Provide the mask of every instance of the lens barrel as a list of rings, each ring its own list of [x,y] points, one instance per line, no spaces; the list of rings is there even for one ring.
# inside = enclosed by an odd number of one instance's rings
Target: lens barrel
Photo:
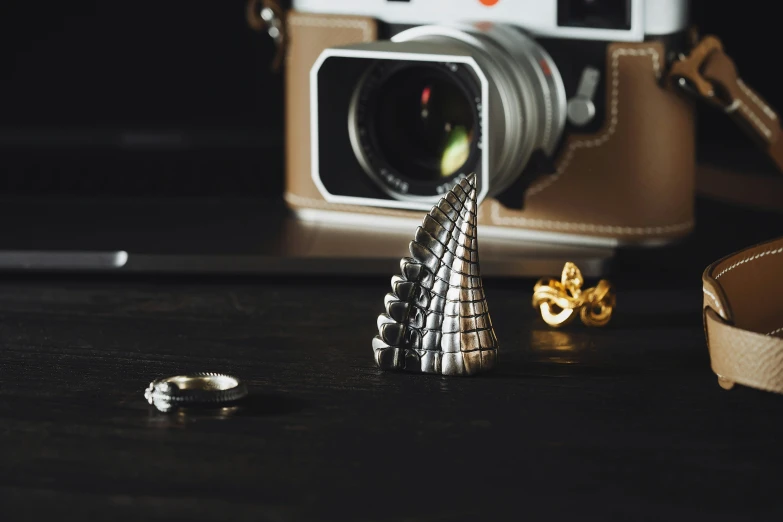
[[[425,42],[443,45],[444,56],[456,49],[471,56],[486,77],[485,90],[471,68],[436,60],[412,63],[393,60],[378,60],[368,70],[356,88],[349,116],[349,128],[353,149],[365,172],[395,199],[413,201],[437,197],[460,177],[487,167],[489,181],[488,196],[496,195],[513,183],[523,171],[534,151],[538,149],[547,154],[553,153],[562,134],[566,116],[566,97],[559,71],[548,53],[534,40],[516,27],[477,24],[469,26],[420,26],[398,33],[392,42]],[[487,126],[481,119],[486,111]]]

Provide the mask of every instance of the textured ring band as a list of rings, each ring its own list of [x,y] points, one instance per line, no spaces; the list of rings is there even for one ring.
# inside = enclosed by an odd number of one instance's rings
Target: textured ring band
[[[153,381],[145,391],[145,397],[150,404],[187,405],[215,405],[234,401],[244,398],[247,394],[247,388],[239,379],[231,375],[215,373],[195,373],[193,374],[173,376]]]

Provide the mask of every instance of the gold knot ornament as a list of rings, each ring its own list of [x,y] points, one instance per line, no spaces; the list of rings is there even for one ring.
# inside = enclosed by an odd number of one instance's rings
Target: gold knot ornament
[[[616,303],[616,299],[611,283],[606,280],[600,280],[595,287],[582,290],[584,279],[578,267],[573,262],[567,262],[563,269],[560,282],[554,279],[542,279],[535,284],[532,302],[533,306],[539,309],[545,322],[554,327],[560,327],[569,324],[578,314],[585,325],[592,327],[600,327],[606,325],[609,321]]]

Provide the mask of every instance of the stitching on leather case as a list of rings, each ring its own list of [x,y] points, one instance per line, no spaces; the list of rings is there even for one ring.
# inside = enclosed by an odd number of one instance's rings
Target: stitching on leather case
[[[612,86],[610,107],[611,115],[610,124],[605,133],[596,138],[574,141],[570,144],[562,161],[553,175],[532,186],[527,192],[527,197],[533,197],[549,187],[563,175],[570,164],[575,151],[579,148],[594,148],[605,144],[615,132],[618,119],[619,75],[619,56],[651,56],[656,77],[660,77],[659,53],[655,48],[648,48],[640,49],[634,48],[617,48],[612,53]]]
[[[493,200],[490,204],[491,208],[491,224],[511,224],[537,228],[585,232],[610,233],[636,235],[661,234],[689,230],[693,225],[693,220],[673,225],[646,227],[637,227],[602,225],[583,223],[562,222],[558,221],[517,217],[500,217],[499,212],[499,204]],[[307,206],[329,210],[340,210],[349,212],[384,216],[393,215],[405,217],[410,217],[410,212],[387,209],[382,210],[369,207],[365,207],[342,204],[332,203],[287,192],[284,198],[291,204]],[[478,210],[478,217],[483,218],[483,205]]]
[[[637,235],[655,235],[688,230],[694,225],[692,220],[672,225],[647,227],[634,227],[576,223],[518,217],[500,217],[497,202],[491,202],[491,218],[494,224],[506,224],[556,230]],[[617,76],[617,69],[619,65],[619,56],[651,56],[656,76],[660,76],[659,53],[654,49],[619,48],[613,51],[612,56],[613,79],[612,102],[612,118],[609,129],[601,137],[572,143],[561,167],[549,183],[553,183],[566,167],[578,143],[588,143],[579,147],[595,147],[604,144],[614,132],[617,121],[617,101],[619,90],[619,80]],[[371,208],[331,203],[286,192],[285,199],[290,203],[304,206],[374,215],[392,215],[410,217],[407,212],[391,210],[378,210]],[[350,19],[297,17],[291,19],[292,25],[324,27],[362,28],[364,38],[368,39],[372,37],[370,24],[364,21]],[[480,218],[483,214],[483,205],[477,213]]]
[[[565,222],[512,216],[503,218],[499,213],[499,204],[493,200],[491,207],[492,223],[497,224],[510,224],[529,227],[585,232],[609,233],[635,235],[655,235],[688,230],[694,225],[692,220],[672,225],[641,227],[637,227],[613,225],[604,225],[584,223]]]
[[[765,334],[768,336],[775,336],[779,333],[783,333],[783,327],[782,327]]]
[[[765,115],[769,117],[772,121],[777,119],[777,114],[758,97],[744,82],[744,81],[739,78],[736,81],[741,90],[763,111]]]
[[[703,292],[712,299],[713,303],[715,304],[718,310],[719,315],[724,316],[723,308],[715,295],[705,287],[703,287]]]
[[[364,41],[369,41],[373,38],[372,29],[372,25],[366,20],[361,20],[345,18],[338,18],[330,17],[320,18],[296,16],[291,18],[291,24],[295,26],[314,27],[357,29],[361,30]]]
[[[763,133],[765,137],[770,138],[771,136],[771,131],[761,120],[742,100],[736,99],[735,101],[740,109],[759,129]]]
[[[739,266],[756,260],[762,257],[769,255],[775,255],[783,253],[783,247],[780,248],[768,250],[741,260],[733,264],[716,275],[715,277],[716,281],[718,279],[728,272]]]

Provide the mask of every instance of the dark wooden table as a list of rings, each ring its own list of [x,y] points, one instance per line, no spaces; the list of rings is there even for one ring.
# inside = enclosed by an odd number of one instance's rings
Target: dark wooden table
[[[783,455],[783,397],[742,388],[722,391],[711,372],[701,325],[701,269],[712,259],[739,246],[782,232],[779,214],[761,216],[773,226],[744,228],[735,216],[708,206],[730,229],[719,238],[702,231],[681,247],[622,254],[613,278],[618,288],[618,310],[610,328],[594,330],[576,327],[559,332],[546,328],[530,307],[532,281],[486,280],[488,300],[502,350],[497,373],[470,379],[380,373],[373,365],[370,342],[388,285],[388,278],[211,278],[3,277],[0,291],[0,520],[90,519],[99,520],[561,520],[780,520]],[[238,410],[162,414],[151,409],[142,392],[152,378],[193,371],[233,372],[245,379],[252,392]],[[759,223],[759,215],[744,213],[746,224]]]

